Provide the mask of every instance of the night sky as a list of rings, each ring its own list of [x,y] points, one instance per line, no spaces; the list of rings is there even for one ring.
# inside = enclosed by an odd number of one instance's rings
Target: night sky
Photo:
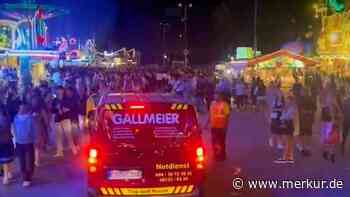
[[[181,57],[184,41],[178,37],[183,31],[183,26],[181,22],[181,10],[176,7],[179,1],[171,0],[37,0],[38,3],[56,5],[68,9],[70,14],[49,20],[49,30],[51,38],[63,35],[75,36],[83,40],[89,37],[96,37],[98,48],[112,50],[124,47],[139,49],[142,53],[142,59],[144,63],[159,63],[162,52],[162,36],[160,22],[168,22],[170,26],[167,34],[167,50],[176,57]],[[189,42],[191,50],[192,62],[196,64],[212,63],[223,59],[229,54],[233,54],[234,48],[240,46],[253,46],[253,22],[254,0],[192,0],[193,8],[189,10]],[[303,0],[284,1],[280,0],[259,0],[258,36],[259,40],[259,48],[265,53],[277,50],[286,42],[295,40],[304,34],[308,25],[312,25],[317,30],[317,22],[313,19],[314,11],[312,7],[314,0],[307,1]],[[20,0],[0,0],[0,2],[20,2]]]

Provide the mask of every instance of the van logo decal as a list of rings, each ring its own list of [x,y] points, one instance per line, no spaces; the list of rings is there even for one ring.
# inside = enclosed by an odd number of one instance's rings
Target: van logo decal
[[[179,114],[175,113],[157,113],[147,114],[149,113],[141,114],[127,114],[129,113],[121,114],[118,113],[113,115],[112,120],[114,124],[119,125],[163,125],[165,124],[170,125],[179,124]]]

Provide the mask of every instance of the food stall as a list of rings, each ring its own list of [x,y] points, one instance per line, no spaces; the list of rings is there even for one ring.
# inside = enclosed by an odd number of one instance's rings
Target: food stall
[[[291,87],[297,77],[302,83],[303,79],[305,70],[314,69],[315,64],[317,66],[317,61],[311,59],[284,49],[278,51],[265,55],[256,58],[248,61],[248,66],[245,70],[245,76],[248,80],[253,77],[259,77],[266,83],[275,80],[280,80],[282,83],[282,88],[287,89]]]

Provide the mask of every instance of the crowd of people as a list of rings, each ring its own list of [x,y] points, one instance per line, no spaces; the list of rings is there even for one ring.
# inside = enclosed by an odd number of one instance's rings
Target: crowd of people
[[[30,186],[35,167],[40,166],[43,153],[49,153],[54,150],[53,157],[63,157],[67,147],[73,155],[79,154],[82,146],[89,138],[89,126],[86,122],[101,96],[109,92],[126,92],[147,93],[154,92],[163,93],[170,92],[195,102],[194,96],[199,96],[209,95],[212,89],[207,88],[213,86],[206,84],[214,83],[209,75],[202,71],[193,72],[189,70],[156,72],[151,69],[127,70],[121,71],[110,69],[72,68],[65,68],[57,70],[52,70],[48,80],[43,80],[38,86],[28,85],[19,87],[18,83],[4,78],[0,84],[0,94],[4,95],[0,99],[0,163],[2,167],[4,184],[9,184],[12,177],[11,168],[16,155],[19,159],[20,170],[22,174],[24,187]],[[201,86],[200,91],[194,90]],[[68,146],[64,146],[65,140]],[[214,96],[206,96],[210,98]]]
[[[273,81],[268,82],[264,81],[258,77],[253,77],[248,84],[243,78],[238,78],[231,80],[225,78],[219,81],[216,86],[216,93],[219,93],[210,111],[210,121],[212,129],[212,133],[214,152],[216,151],[219,159],[225,158],[225,134],[228,130],[228,121],[229,112],[226,104],[236,111],[259,111],[264,113],[270,129],[270,137],[268,142],[271,147],[282,150],[282,154],[274,162],[280,164],[289,164],[294,163],[294,154],[297,150],[303,156],[307,157],[311,155],[314,144],[313,139],[319,136],[322,147],[322,155],[324,159],[334,163],[336,160],[336,153],[340,152],[345,155],[347,139],[349,134],[350,106],[350,83],[343,79],[337,78],[333,76],[322,76],[318,73],[309,73],[303,77],[304,83],[296,76],[294,84],[283,84],[281,79],[277,78]],[[221,122],[219,126],[214,126],[217,122]],[[213,119],[216,115],[217,120]],[[226,101],[224,105],[222,101]]]
[[[323,158],[334,163],[336,159],[336,153],[340,144],[341,152],[345,156],[346,142],[349,131],[348,120],[350,116],[349,105],[349,90],[345,87],[349,87],[348,83],[340,80],[336,82],[335,78],[331,77],[315,85],[308,84],[304,85],[297,80],[289,91],[282,91],[280,81],[273,81],[266,90],[266,101],[267,107],[265,111],[271,130],[271,136],[269,140],[270,146],[282,149],[283,155],[274,162],[279,163],[294,163],[294,152],[295,147],[303,156],[309,156],[312,154],[313,136],[320,136],[320,142],[323,148]]]
[[[282,91],[280,80],[276,80],[265,86],[266,82],[258,77],[254,78],[248,83],[242,78],[232,79],[223,78],[219,79],[209,72],[204,70],[183,69],[179,70],[165,70],[143,69],[118,71],[111,69],[66,68],[58,70],[52,70],[49,80],[42,81],[38,86],[25,86],[18,89],[18,84],[11,82],[0,84],[0,94],[4,95],[0,99],[0,162],[3,172],[3,184],[9,184],[12,177],[11,168],[14,162],[16,150],[23,179],[23,187],[29,187],[31,183],[35,167],[40,166],[43,153],[55,150],[54,157],[63,157],[66,152],[63,141],[67,141],[69,150],[74,155],[79,154],[82,146],[88,141],[89,127],[86,122],[100,97],[109,92],[131,92],[144,93],[148,92],[169,93],[179,96],[194,104],[199,113],[209,111],[211,119],[214,149],[223,151],[228,124],[230,111],[234,108],[238,111],[253,110],[265,113],[271,129],[270,145],[284,150],[281,158],[276,160],[277,163],[294,163],[294,146],[306,156],[311,154],[310,139],[313,134],[313,123],[317,118],[318,110],[322,121],[321,132],[322,142],[324,146],[324,158],[333,162],[335,161],[335,147],[342,140],[336,139],[342,137],[343,153],[345,149],[345,140],[348,134],[350,126],[350,101],[349,94],[343,86],[337,88],[334,80],[318,85],[306,83],[302,85],[298,80],[289,91]],[[224,113],[225,119],[218,125],[214,117],[217,113]],[[222,151],[218,157],[223,160],[227,157]]]

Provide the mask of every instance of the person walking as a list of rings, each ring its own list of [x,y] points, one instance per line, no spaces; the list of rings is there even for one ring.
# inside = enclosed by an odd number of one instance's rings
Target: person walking
[[[88,142],[88,136],[85,130],[86,126],[87,115],[86,113],[87,109],[86,111],[88,97],[86,88],[84,87],[79,87],[77,90],[79,97],[79,105],[78,109],[79,113],[79,125],[80,131],[81,131],[83,136],[82,143],[84,144]]]
[[[31,184],[35,166],[34,165],[35,156],[34,145],[38,139],[38,135],[34,125],[34,121],[31,112],[29,104],[23,104],[20,106],[19,113],[15,116],[14,123],[14,130],[16,145],[16,151],[19,158],[20,166],[21,171],[23,180],[22,187],[29,187]]]
[[[79,101],[80,99],[78,94],[73,87],[68,87],[66,90],[66,98],[71,101],[70,102],[68,107],[70,112],[69,114],[69,118],[71,123],[72,133],[75,144],[75,147],[79,150],[81,143],[81,131],[79,125]]]
[[[276,160],[275,159],[275,163],[294,163],[294,132],[300,132],[296,130],[299,129],[299,116],[298,109],[295,98],[291,94],[286,97],[287,98],[284,106],[278,119],[277,120],[276,125],[276,129],[278,129],[278,133],[282,136],[283,144],[283,153],[282,157]]]
[[[257,102],[258,85],[258,78],[254,77],[253,78],[251,82],[250,88],[250,92],[251,104],[254,112],[256,110]]]
[[[298,102],[299,120],[299,128],[300,126],[298,137],[298,142],[296,146],[299,152],[300,151],[303,156],[310,156],[311,154],[310,146],[312,138],[313,122],[314,124],[315,119],[315,115],[317,108],[316,104],[316,100],[313,96],[312,98],[311,90],[307,90],[309,91],[303,91],[302,95],[300,95],[299,104]]]
[[[257,92],[257,110],[259,111],[263,111],[266,104],[265,102],[266,92],[266,88],[263,81],[259,78],[258,77]]]
[[[16,91],[16,89],[9,89],[6,103],[7,113],[8,113],[11,124],[12,124],[13,121],[15,116],[18,112],[20,104],[21,104],[21,100]]]
[[[230,110],[230,106],[225,99],[225,96],[221,94],[216,94],[215,96],[215,100],[211,103],[210,110],[209,119],[211,127],[212,143],[213,146],[215,159],[218,161],[224,161],[226,158],[226,136],[229,124]]]
[[[71,113],[71,100],[69,100],[66,96],[65,89],[62,87],[58,87],[57,94],[57,98],[54,99],[53,103],[53,107],[52,107],[55,118],[56,138],[56,146],[57,150],[55,157],[63,157],[64,153],[63,144],[63,135],[65,135],[68,141],[69,147],[74,155],[78,153],[77,149],[74,143],[74,140],[72,132]]]
[[[242,110],[244,108],[245,98],[246,88],[244,83],[242,79],[241,79],[237,81],[235,85],[235,90],[236,102],[238,111]]]
[[[275,84],[270,84],[272,85],[270,91],[269,89],[268,102],[268,107],[267,112],[266,114],[270,116],[268,119],[271,132],[271,136],[269,140],[269,144],[271,147],[275,147],[275,146],[279,149],[283,149],[282,141],[282,137],[280,131],[280,119],[282,115],[283,107],[284,109],[285,103],[284,96],[282,92]]]
[[[91,95],[88,98],[86,102],[86,116],[90,116],[90,113],[94,113],[99,102],[101,98],[109,92],[109,90],[105,83],[106,82],[99,82],[99,84],[93,86]]]
[[[321,90],[319,98],[320,99],[321,115],[321,142],[323,146],[323,155],[322,155],[325,160],[330,160],[333,164],[335,161],[335,146],[339,141],[332,138],[338,134],[339,126],[339,120],[340,108],[337,102],[334,92],[332,88],[333,84],[329,83],[325,83],[324,88]]]
[[[48,134],[49,122],[48,115],[45,110],[45,105],[43,105],[44,102],[40,95],[40,93],[35,93],[31,101],[31,110],[33,118],[34,126],[36,130],[38,135],[38,139],[36,144],[35,145],[35,165],[38,166],[40,165],[40,160],[42,151],[46,149],[45,148],[48,143]]]
[[[2,104],[0,107],[0,166],[2,166],[3,170],[3,184],[5,185],[9,184],[9,180],[13,177],[10,171],[10,165],[14,159],[14,146],[12,141],[11,128],[11,124],[7,114],[5,108]]]

